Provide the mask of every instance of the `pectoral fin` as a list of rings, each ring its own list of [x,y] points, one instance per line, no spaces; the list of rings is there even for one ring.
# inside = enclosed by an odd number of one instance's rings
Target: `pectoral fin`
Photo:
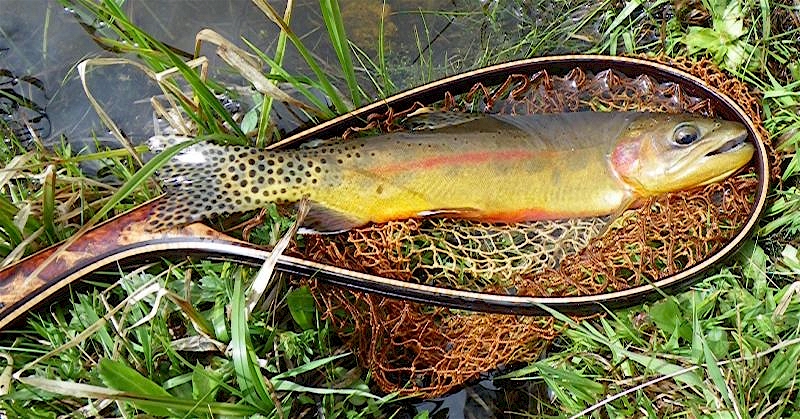
[[[625,198],[617,209],[607,217],[607,221],[605,225],[600,229],[596,235],[596,237],[603,236],[606,232],[622,215],[626,210],[630,209],[635,207],[639,200],[635,195],[631,194],[631,195]]]

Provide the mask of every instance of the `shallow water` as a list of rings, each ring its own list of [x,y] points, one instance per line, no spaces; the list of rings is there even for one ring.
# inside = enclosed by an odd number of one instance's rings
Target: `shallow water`
[[[33,125],[46,143],[58,142],[63,135],[73,144],[85,144],[92,136],[105,137],[108,132],[89,105],[75,67],[83,59],[116,55],[94,44],[89,32],[109,33],[109,28],[80,26],[80,11],[63,7],[56,0],[0,0],[0,69],[6,77],[0,77],[1,88],[6,89],[38,106],[47,117]],[[418,1],[398,0],[390,3],[392,13],[387,20],[386,31],[393,82],[398,90],[465,69],[469,57],[480,53],[481,32],[467,29],[476,25],[483,14],[480,4],[448,1]],[[243,47],[241,38],[245,38],[267,51],[273,51],[278,30],[249,0],[223,2],[212,0],[141,0],[124,3],[124,8],[134,22],[159,39],[183,51],[194,51],[195,33],[204,28],[211,28]],[[159,92],[155,85],[131,66],[117,65],[92,69],[88,78],[90,91],[128,137],[134,142],[153,134],[152,110],[148,99]],[[316,1],[296,1],[291,25],[331,73],[335,74],[336,58],[329,44]],[[358,1],[344,0],[341,6],[346,25],[354,42],[368,54],[375,56],[376,29],[380,10],[360,6]],[[212,75],[232,84],[243,83],[217,60],[211,47],[206,47],[202,52],[211,59]],[[22,107],[7,117],[24,129],[24,121],[34,120],[42,112]],[[305,67],[297,54],[288,53],[285,64],[288,69],[303,73]],[[280,10],[286,5],[276,1],[275,6]],[[372,25],[360,25],[372,19]]]

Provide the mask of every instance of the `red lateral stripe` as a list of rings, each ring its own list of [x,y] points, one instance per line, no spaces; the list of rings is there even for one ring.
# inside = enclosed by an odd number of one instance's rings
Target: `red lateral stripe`
[[[392,164],[375,169],[375,173],[388,174],[405,171],[423,169],[431,169],[443,166],[452,165],[478,164],[496,160],[498,161],[521,160],[530,159],[535,153],[525,150],[505,150],[501,151],[488,151],[465,153],[443,156],[437,156],[404,162]]]
[[[488,213],[475,217],[469,217],[473,220],[494,223],[511,223],[529,221],[550,220],[554,220],[577,217],[594,216],[598,214],[575,214],[563,212],[545,210],[536,208],[536,209],[527,208],[514,211]]]

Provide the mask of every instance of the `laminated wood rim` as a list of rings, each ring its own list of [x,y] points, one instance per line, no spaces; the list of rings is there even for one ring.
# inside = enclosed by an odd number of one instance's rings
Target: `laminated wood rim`
[[[536,297],[493,294],[410,283],[362,273],[288,256],[280,256],[276,269],[315,278],[328,284],[389,297],[454,308],[499,313],[542,315],[553,309],[568,314],[582,314],[634,305],[687,287],[707,269],[726,260],[748,239],[765,209],[769,184],[768,152],[759,130],[743,109],[729,97],[691,74],[663,64],[635,58],[588,55],[568,55],[535,58],[496,65],[445,78],[381,100],[290,136],[272,147],[288,147],[308,140],[337,137],[351,127],[362,126],[370,114],[410,108],[415,102],[432,103],[441,100],[447,92],[456,96],[467,91],[478,82],[488,85],[502,84],[510,74],[532,74],[544,70],[551,75],[563,75],[575,68],[596,72],[611,69],[632,77],[648,75],[661,82],[675,82],[688,94],[709,100],[720,118],[742,122],[746,126],[755,147],[753,161],[758,181],[748,219],[729,242],[697,264],[653,282],[619,291],[592,295],[561,297]],[[157,203],[157,198],[94,228],[75,241],[46,249],[0,271],[0,330],[23,317],[28,311],[61,294],[71,284],[104,267],[155,260],[165,257],[205,256],[259,265],[269,256],[269,252],[227,236],[201,224],[193,224],[165,233],[149,233],[143,228]]]

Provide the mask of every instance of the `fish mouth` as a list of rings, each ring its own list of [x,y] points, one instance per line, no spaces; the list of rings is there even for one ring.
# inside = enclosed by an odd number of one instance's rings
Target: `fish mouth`
[[[744,133],[735,138],[728,141],[724,143],[716,149],[706,154],[705,157],[709,157],[725,153],[734,152],[746,147],[747,142],[746,141],[749,135],[748,132],[744,132]]]

